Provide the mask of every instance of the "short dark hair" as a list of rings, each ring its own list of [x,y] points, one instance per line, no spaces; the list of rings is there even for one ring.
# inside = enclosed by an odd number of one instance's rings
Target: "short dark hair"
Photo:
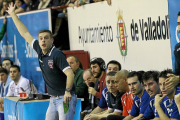
[[[117,72],[115,71],[111,71],[107,73],[106,76],[106,77],[109,76],[115,76]]]
[[[105,63],[105,62],[102,58],[98,57],[95,57],[91,59],[90,62],[90,67],[92,63],[93,64],[98,64],[101,70],[104,71],[105,71],[106,66]]]
[[[22,2],[22,5],[25,3],[24,0],[18,0],[18,1]],[[17,1],[17,0],[14,0],[14,2]]]
[[[0,73],[4,73],[8,75],[8,71],[4,68],[0,68]]]
[[[17,65],[13,65],[9,68],[17,68],[20,73],[20,67]]]
[[[166,69],[162,71],[161,71],[158,77],[159,79],[159,77],[168,78],[167,75],[168,73],[173,74],[174,74],[172,70],[173,69]]]
[[[127,77],[128,78],[137,76],[140,83],[144,83],[142,81],[142,74],[140,72],[136,71],[133,71],[129,73]]]
[[[143,76],[143,74],[146,72],[142,70],[139,70],[141,71],[137,71]]]
[[[13,61],[12,60],[8,58],[4,58],[3,61],[7,61],[6,60],[10,61],[11,67],[13,65]]]
[[[155,83],[159,83],[159,78],[158,80],[159,73],[160,72],[156,71],[150,70],[152,71],[148,71],[144,73],[142,78],[144,82],[145,81],[149,81],[147,80],[152,79],[155,81],[157,82]]]
[[[118,61],[114,60],[112,60],[108,62],[107,67],[107,69],[109,64],[114,64],[118,65],[119,69],[120,72],[121,68],[121,65]]]
[[[38,37],[40,33],[44,33],[45,32],[49,33],[51,38],[53,38],[53,35],[51,31],[46,29],[42,29],[44,30],[40,30],[38,34]]]
[[[3,1],[3,3],[6,2],[8,5],[8,2],[6,1]]]
[[[180,16],[180,10],[178,13],[178,16]]]

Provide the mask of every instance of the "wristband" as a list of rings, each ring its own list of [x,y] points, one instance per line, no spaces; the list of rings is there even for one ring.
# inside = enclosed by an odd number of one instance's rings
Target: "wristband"
[[[70,88],[66,88],[65,91],[70,92],[72,90]]]

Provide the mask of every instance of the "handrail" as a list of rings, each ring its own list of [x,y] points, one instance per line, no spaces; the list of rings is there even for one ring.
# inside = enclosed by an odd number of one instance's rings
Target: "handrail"
[[[59,6],[51,7],[51,9],[63,9],[68,7],[68,5],[64,5],[66,6]]]

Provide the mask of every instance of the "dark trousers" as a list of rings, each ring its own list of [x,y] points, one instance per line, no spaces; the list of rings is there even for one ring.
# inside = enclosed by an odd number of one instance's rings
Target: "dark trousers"
[[[99,119],[102,120],[122,120],[126,117],[125,116],[115,115],[109,115],[109,116]]]

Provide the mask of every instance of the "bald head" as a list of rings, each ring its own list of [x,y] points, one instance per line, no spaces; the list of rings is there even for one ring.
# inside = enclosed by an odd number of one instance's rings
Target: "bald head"
[[[130,73],[126,70],[125,69],[118,71],[115,76],[118,78],[127,78],[127,75]]]
[[[118,71],[115,76],[116,84],[117,89],[118,87],[119,92],[128,92],[129,90],[128,86],[126,80],[127,82],[127,77],[129,73],[127,70],[120,70],[122,71]]]
[[[95,84],[96,82],[96,80],[93,75],[91,69],[87,69],[83,72],[83,77],[84,81],[88,87],[89,85],[89,83],[92,82]]]

